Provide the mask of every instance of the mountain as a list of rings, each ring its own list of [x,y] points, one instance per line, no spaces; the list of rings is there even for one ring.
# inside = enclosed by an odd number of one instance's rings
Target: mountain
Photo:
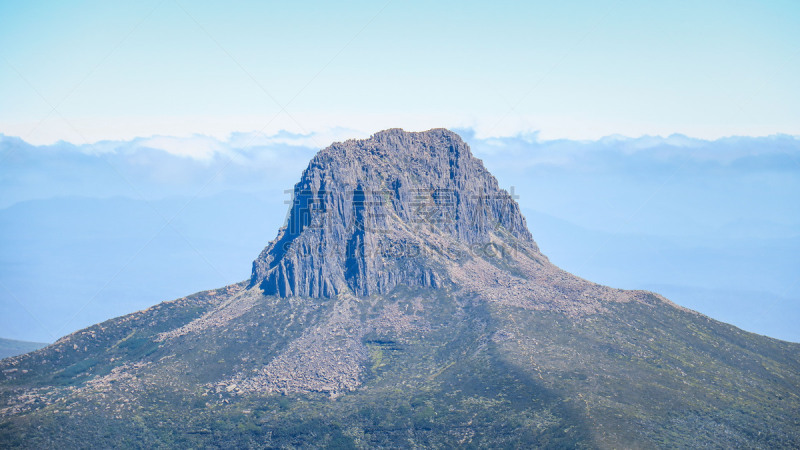
[[[47,344],[43,343],[23,341],[0,338],[0,359],[23,354],[45,347]]]
[[[764,447],[800,447],[800,345],[748,333],[679,306],[652,292],[616,290],[581,279],[554,266],[539,250],[513,197],[502,189],[458,135],[438,128],[420,134],[388,129],[367,139],[332,144],[314,157],[295,188],[286,224],[255,260],[250,280],[164,303],[78,331],[39,351],[0,361],[0,440],[4,447],[421,447]]]

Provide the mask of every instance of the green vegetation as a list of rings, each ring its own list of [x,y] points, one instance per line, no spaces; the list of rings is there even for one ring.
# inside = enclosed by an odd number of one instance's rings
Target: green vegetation
[[[402,331],[374,328],[362,337],[366,352],[359,388],[333,396],[325,392],[292,393],[239,391],[214,388],[221,381],[266,365],[306,328],[322,323],[336,301],[263,298],[243,314],[223,325],[165,342],[156,341],[157,330],[175,329],[226,298],[201,297],[185,303],[166,304],[148,314],[111,321],[86,330],[69,341],[20,360],[11,374],[4,370],[0,410],[11,405],[29,386],[44,390],[38,400],[14,414],[5,414],[0,421],[0,440],[4,447],[40,448],[141,446],[214,447],[331,447],[335,448],[414,447],[546,447],[551,448],[719,446],[724,447],[792,447],[800,443],[799,346],[754,335],[666,304],[612,303],[608,312],[577,319],[557,312],[526,310],[454,296],[445,290],[402,290],[358,304],[358,320],[371,320],[391,304],[421,320],[424,327]],[[141,364],[133,379],[114,375],[131,364]],[[420,301],[424,311],[415,310],[413,304]],[[204,309],[195,307],[205,298]]]

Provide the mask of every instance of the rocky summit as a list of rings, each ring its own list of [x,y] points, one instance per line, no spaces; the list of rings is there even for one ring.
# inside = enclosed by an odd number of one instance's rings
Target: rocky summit
[[[266,294],[318,297],[333,297],[345,292],[360,296],[388,293],[397,286],[434,287],[446,276],[442,253],[450,250],[444,244],[456,244],[477,247],[491,245],[499,239],[535,247],[518,207],[458,136],[446,130],[434,130],[424,133],[406,133],[401,130],[388,130],[376,134],[370,139],[337,143],[323,150],[313,159],[295,188],[287,224],[254,263],[251,283],[260,285]],[[430,249],[439,256],[417,254]]]
[[[676,305],[655,293],[614,289],[583,280],[556,267],[539,251],[512,194],[503,189],[457,134],[442,128],[416,133],[396,129],[379,132],[368,139],[336,143],[316,154],[294,188],[286,224],[255,260],[250,280],[171,301],[81,330],[35,352],[0,361],[0,442],[3,447],[347,447],[531,447],[645,448],[698,446],[763,448],[800,447],[800,345],[751,334]]]

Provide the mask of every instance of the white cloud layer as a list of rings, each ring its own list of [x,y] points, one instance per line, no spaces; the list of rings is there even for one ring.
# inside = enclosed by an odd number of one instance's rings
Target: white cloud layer
[[[365,137],[386,128],[401,128],[411,131],[421,131],[441,127],[473,130],[476,138],[483,139],[512,137],[536,134],[539,139],[597,140],[616,135],[633,137],[682,135],[700,139],[711,140],[732,136],[764,136],[785,133],[785,127],[767,124],[685,125],[677,129],[671,125],[658,125],[628,120],[622,121],[592,117],[584,119],[576,116],[541,115],[519,115],[510,110],[504,113],[479,115],[393,114],[288,114],[281,112],[274,115],[253,116],[141,117],[92,117],[65,119],[55,114],[39,122],[18,122],[0,119],[0,133],[11,136],[17,136],[34,145],[49,145],[59,141],[81,144],[93,144],[103,141],[128,141],[144,136],[170,138],[158,141],[159,147],[172,153],[201,157],[217,151],[199,143],[197,149],[183,148],[184,144],[172,138],[188,139],[203,136],[243,147],[276,143],[322,147],[333,141]]]

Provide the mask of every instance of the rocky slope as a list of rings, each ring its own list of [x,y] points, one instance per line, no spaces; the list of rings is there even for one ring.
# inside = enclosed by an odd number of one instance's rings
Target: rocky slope
[[[580,279],[552,265],[536,246],[515,203],[456,134],[443,129],[417,133],[388,129],[367,139],[333,144],[314,157],[296,187],[287,224],[254,262],[250,281],[165,303],[76,332],[39,351],[0,362],[0,442],[11,447],[118,446],[380,447],[455,446],[642,447],[709,446],[736,447],[795,447],[800,445],[800,346],[750,334],[675,305],[654,293],[613,289]]]

